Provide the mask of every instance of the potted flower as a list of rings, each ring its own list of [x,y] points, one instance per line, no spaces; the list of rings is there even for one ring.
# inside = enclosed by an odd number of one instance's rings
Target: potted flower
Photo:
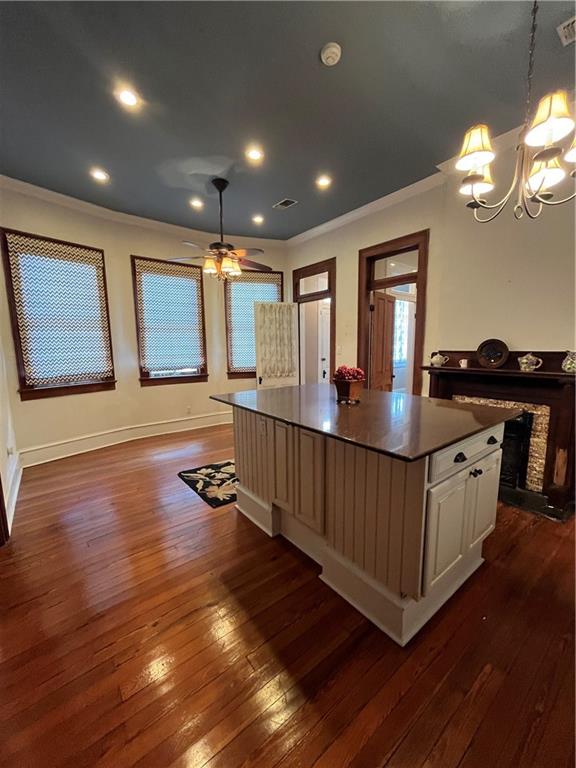
[[[360,402],[360,395],[365,379],[365,372],[360,368],[342,365],[335,371],[333,380],[337,390],[337,402],[349,404]]]

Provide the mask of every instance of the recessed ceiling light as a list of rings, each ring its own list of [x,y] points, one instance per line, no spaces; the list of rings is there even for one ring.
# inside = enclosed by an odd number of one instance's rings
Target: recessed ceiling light
[[[321,174],[323,175],[318,176],[316,180],[316,184],[318,188],[322,189],[326,189],[331,185],[332,181],[331,177],[325,174]]]
[[[392,263],[391,261],[390,266],[395,267],[396,265],[393,261]]]
[[[192,197],[189,202],[191,207],[195,209],[195,210],[199,210],[203,209],[204,205],[203,201],[200,198],[196,197]]]
[[[256,145],[251,145],[247,147],[245,152],[245,156],[248,161],[253,164],[258,164],[262,162],[264,158],[264,154],[263,150],[260,146]]]
[[[102,169],[98,167],[94,167],[90,169],[90,174],[94,180],[95,180],[99,183],[106,183],[111,179],[108,173]]]
[[[252,217],[252,222],[255,224],[260,225],[264,222],[264,218],[261,214],[257,214]]]
[[[121,87],[115,90],[114,94],[119,103],[120,103],[125,107],[131,109],[137,108],[141,103],[141,99],[135,91],[127,87]]]

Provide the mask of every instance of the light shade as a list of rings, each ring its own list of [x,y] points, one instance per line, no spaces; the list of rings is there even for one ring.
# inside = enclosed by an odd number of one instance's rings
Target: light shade
[[[469,128],[465,135],[459,159],[455,165],[458,170],[468,171],[485,166],[493,160],[495,155],[492,149],[488,128],[485,124],[479,124]]]
[[[222,259],[221,268],[221,272],[232,277],[241,275],[241,270],[238,262],[230,257],[227,256]]]
[[[210,257],[206,257],[203,266],[203,270],[204,274],[213,275],[217,275],[218,271],[214,258]]]
[[[474,194],[477,199],[482,194],[488,193],[494,189],[494,185],[489,166],[487,165],[477,170],[476,173],[483,178],[473,183],[473,184],[468,181],[468,177],[464,179],[463,183],[459,190],[460,194],[472,197],[472,187],[474,190]]]
[[[569,149],[564,156],[564,161],[572,163],[576,163],[576,137],[575,137]]]
[[[567,173],[561,167],[557,157],[545,162],[534,162],[529,176],[527,187],[530,193],[534,194],[545,191],[561,182]]]
[[[525,138],[525,143],[529,146],[541,146],[553,144],[565,137],[574,127],[574,121],[570,115],[568,108],[566,91],[556,91],[543,97],[540,101],[530,129]]]

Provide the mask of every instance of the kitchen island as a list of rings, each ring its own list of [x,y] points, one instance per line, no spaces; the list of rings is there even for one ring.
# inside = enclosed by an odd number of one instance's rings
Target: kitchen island
[[[365,390],[358,405],[337,405],[335,389],[329,383],[272,389],[262,389],[212,396],[233,408],[238,510],[271,536],[282,535],[320,564],[324,581],[397,642],[403,646],[482,563],[482,544],[495,525],[504,422],[519,415],[517,410],[471,405],[404,394]]]

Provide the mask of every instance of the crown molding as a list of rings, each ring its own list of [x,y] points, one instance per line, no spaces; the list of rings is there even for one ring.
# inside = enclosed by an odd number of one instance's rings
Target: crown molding
[[[5,190],[36,198],[44,201],[99,218],[117,223],[161,232],[179,239],[195,239],[207,244],[216,237],[216,233],[189,228],[117,211],[34,185],[8,176],[0,175],[0,192]],[[280,248],[285,247],[285,241],[262,238],[230,235],[240,245],[248,244]]]
[[[367,204],[301,233],[285,241],[289,247],[293,247],[368,216],[382,210],[396,205],[410,198],[420,195],[445,183],[446,177],[444,173],[438,172],[434,174]]]

